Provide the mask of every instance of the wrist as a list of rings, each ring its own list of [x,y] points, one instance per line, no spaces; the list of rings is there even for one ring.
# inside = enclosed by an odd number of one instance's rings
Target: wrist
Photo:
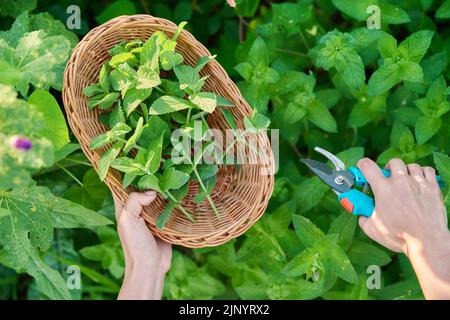
[[[405,253],[409,259],[414,258],[419,256],[422,257],[426,256],[430,258],[437,259],[443,256],[450,254],[450,231],[446,228],[442,230],[436,230],[425,235],[420,237],[408,235],[404,235],[405,245]]]
[[[142,265],[138,264],[134,264],[126,266],[124,278],[121,290],[119,294],[119,299],[148,300],[156,300],[161,298],[161,290],[158,289],[164,281],[165,274],[161,271],[161,269],[155,266]]]

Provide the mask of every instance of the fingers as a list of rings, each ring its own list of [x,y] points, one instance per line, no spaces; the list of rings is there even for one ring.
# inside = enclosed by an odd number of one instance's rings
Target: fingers
[[[400,159],[394,158],[395,159],[391,159],[388,164],[387,167],[391,172],[391,176],[393,177],[398,176],[403,176],[408,174],[408,170],[404,162]]]
[[[428,167],[423,167],[423,171],[424,175],[426,181],[432,185],[432,186],[438,190],[440,190],[440,188],[439,184],[437,180],[436,170],[434,168],[430,167],[426,166]],[[440,191],[440,193],[442,197],[442,193]]]
[[[414,164],[408,164],[407,167],[408,172],[410,176],[416,180],[418,182],[424,182],[425,180],[424,173],[422,169],[422,167],[417,164],[413,163]]]
[[[129,195],[126,204],[125,202],[124,211],[125,211],[130,215],[136,218],[139,218],[142,210],[142,207],[148,205],[155,200],[156,196],[156,192],[152,190],[144,193],[138,193],[134,192]]]
[[[364,158],[359,161],[357,165],[370,185],[373,191],[376,192],[379,187],[380,183],[384,181],[386,179],[383,174],[381,170],[375,162],[367,158]]]

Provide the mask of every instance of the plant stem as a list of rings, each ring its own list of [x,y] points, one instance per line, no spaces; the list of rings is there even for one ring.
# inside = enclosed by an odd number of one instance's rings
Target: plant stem
[[[302,40],[307,50],[310,51],[310,48],[308,44],[301,28],[300,27],[299,33]]]
[[[176,207],[186,215],[191,222],[195,223],[195,220],[189,212],[180,204],[179,203],[177,199],[168,191],[165,192],[165,193],[168,198],[177,204]]]
[[[190,107],[189,106],[188,111],[186,119],[186,123],[189,123],[191,115],[191,112],[192,108]]]
[[[308,56],[304,53],[297,51],[287,49],[279,48],[274,49],[279,52],[288,54],[300,56],[305,57],[307,57]]]
[[[204,192],[206,193],[206,197],[217,218],[220,218],[220,216],[219,212],[211,198],[210,195],[206,189],[205,185],[204,185],[202,180],[195,166],[194,165],[193,170],[196,176],[203,191]]]
[[[54,164],[59,167],[61,169],[66,173],[75,181],[82,187],[83,187],[83,183],[73,174],[67,169],[63,166],[58,163]]]
[[[70,158],[65,158],[62,160],[64,160],[74,163],[83,165],[92,167],[92,164],[88,162],[83,161]]]

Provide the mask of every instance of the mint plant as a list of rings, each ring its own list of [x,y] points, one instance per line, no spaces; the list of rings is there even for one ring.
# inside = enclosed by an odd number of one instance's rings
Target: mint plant
[[[121,43],[110,50],[111,58],[100,70],[98,83],[92,84],[84,89],[84,94],[90,98],[88,104],[90,108],[96,107],[107,111],[101,117],[110,127],[109,131],[94,138],[89,146],[94,150],[108,145],[108,149],[102,156],[99,162],[99,176],[103,181],[110,166],[123,173],[123,188],[132,185],[141,189],[152,189],[162,194],[169,202],[157,221],[157,228],[163,228],[174,208],[178,208],[194,223],[193,217],[180,203],[186,194],[188,182],[197,181],[200,187],[200,193],[195,199],[198,204],[206,198],[217,217],[220,214],[212,200],[210,194],[216,182],[217,164],[200,164],[201,156],[190,157],[190,148],[178,145],[168,139],[173,130],[179,129],[182,134],[207,148],[207,143],[202,141],[208,127],[207,117],[219,107],[227,106],[232,108],[233,104],[215,93],[202,90],[208,75],[200,76],[200,71],[214,56],[200,58],[194,67],[182,63],[184,57],[175,50],[176,40],[186,23],[181,23],[172,38],[168,38],[163,32],[156,32],[144,42],[138,40],[127,43]],[[167,157],[175,146],[182,154],[177,161]],[[196,118],[201,127],[201,137],[196,137],[194,126]],[[262,121],[254,117],[246,120],[248,126]]]
[[[123,172],[123,185],[172,187],[172,177],[199,181],[189,165],[172,165],[167,152],[172,148],[171,134],[176,128],[190,136],[193,121],[208,117],[214,101],[201,87],[201,76],[184,66],[171,41],[155,55],[153,44],[136,41],[124,43],[113,49],[96,85],[87,90],[91,108],[102,108],[101,119],[111,131],[94,142],[105,151],[99,165],[98,175],[84,156],[64,120],[61,95],[63,69],[72,48],[88,30],[117,16],[148,12],[175,22],[189,21],[188,30],[209,49],[239,87],[245,99],[256,112],[243,121],[246,131],[269,126],[279,130],[279,167],[272,196],[265,214],[249,231],[223,246],[190,250],[175,248],[172,265],[165,282],[164,295],[165,299],[423,299],[419,283],[406,257],[389,251],[370,240],[359,229],[356,218],[343,211],[333,192],[299,163],[298,158],[315,157],[314,146],[320,146],[338,155],[349,167],[365,156],[376,159],[381,167],[392,157],[436,168],[446,184],[450,185],[448,88],[449,71],[448,20],[450,16],[450,1],[408,0],[334,0],[330,1],[292,0],[278,1],[236,0],[236,8],[231,8],[226,1],[143,1],[119,0],[98,2],[76,1],[82,9],[80,28],[70,31],[64,27],[68,17],[66,3],[29,0],[4,0],[0,5],[0,195],[0,299],[116,299],[122,281],[123,263],[119,241],[114,226],[90,228],[114,220],[114,205],[108,189],[101,181],[112,165],[130,172]],[[197,164],[206,192],[201,187],[195,201],[208,201],[206,197],[214,187],[217,166]],[[73,275],[66,271],[78,265],[82,281],[81,289],[67,290],[67,281]],[[217,106],[233,130],[237,128],[231,113],[216,96]],[[179,202],[169,200],[158,222],[161,228]],[[19,49],[18,44],[33,39],[28,48],[37,53],[37,57]],[[167,189],[180,202],[187,188]],[[367,19],[378,19],[381,30],[367,29]],[[141,174],[148,161],[148,170],[160,163],[154,175]],[[450,196],[447,188],[442,190],[446,206],[450,210]],[[379,283],[373,270],[380,268]],[[203,109],[192,106],[204,100]],[[190,123],[185,118],[191,108]],[[204,57],[198,67],[211,58]]]

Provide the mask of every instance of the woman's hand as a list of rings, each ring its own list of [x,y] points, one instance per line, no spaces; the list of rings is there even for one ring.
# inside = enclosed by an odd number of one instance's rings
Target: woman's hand
[[[375,197],[375,210],[370,218],[360,217],[359,223],[364,232],[371,238],[392,251],[405,253],[412,263],[421,284],[425,296],[432,299],[441,298],[450,299],[450,234],[447,224],[447,215],[439,185],[437,182],[435,170],[430,167],[422,167],[416,164],[405,165],[401,159],[392,159],[385,168],[391,170],[391,177],[387,178],[383,175],[376,163],[369,159],[363,159],[359,161],[358,166],[371,186]]]
[[[149,205],[156,197],[156,191],[148,191],[144,193],[131,193],[123,207],[119,199],[114,196],[117,224],[119,236],[124,251],[125,261],[125,274],[123,283],[119,294],[118,299],[160,299],[162,294],[165,274],[169,269],[171,263],[172,253],[171,245],[161,240],[154,237],[147,227],[144,220],[141,215],[143,206]]]

